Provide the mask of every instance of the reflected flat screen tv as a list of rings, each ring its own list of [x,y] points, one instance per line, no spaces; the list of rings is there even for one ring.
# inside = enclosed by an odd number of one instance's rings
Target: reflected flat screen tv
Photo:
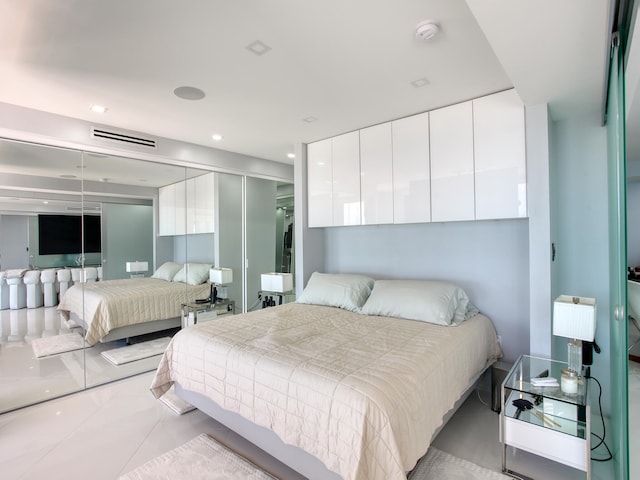
[[[40,214],[38,218],[38,227],[39,255],[67,254],[96,253],[101,252],[101,220],[99,215],[44,215]],[[84,250],[82,243],[84,225]]]

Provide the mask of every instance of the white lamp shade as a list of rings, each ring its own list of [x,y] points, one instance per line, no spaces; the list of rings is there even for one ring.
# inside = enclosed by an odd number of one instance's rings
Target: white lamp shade
[[[136,261],[132,262],[126,262],[126,272],[128,273],[147,272],[148,270],[148,262],[144,261],[145,262],[139,261]]]
[[[261,275],[261,290],[266,291],[281,293],[287,292],[293,290],[293,285],[292,274],[288,273],[266,273]]]
[[[554,301],[553,320],[553,334],[557,336],[586,341],[593,341],[595,337],[596,319],[596,302],[594,298],[578,297],[574,297],[566,295],[561,295]]]
[[[229,284],[233,282],[233,270],[229,268],[223,268],[221,267],[217,268],[215,267],[210,269],[210,275],[209,279],[211,283],[216,283],[214,284],[222,285]]]

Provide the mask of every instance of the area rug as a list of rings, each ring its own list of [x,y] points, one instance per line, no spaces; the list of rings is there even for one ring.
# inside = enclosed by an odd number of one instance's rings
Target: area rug
[[[165,394],[161,396],[159,400],[161,401],[177,415],[181,415],[189,412],[195,410],[195,407],[190,404],[178,396],[176,394],[173,385]]]
[[[153,459],[121,477],[120,480],[186,479],[191,480],[275,480],[275,478],[226,447],[217,442],[206,434],[202,434],[182,445]]]
[[[432,447],[430,447],[427,453],[418,463],[414,469],[408,476],[408,480],[439,480],[443,479],[450,480],[512,480],[513,477],[479,466],[471,462],[464,460]]]
[[[77,333],[69,333],[67,334],[57,335],[48,337],[38,338],[31,341],[33,351],[36,358],[40,358],[81,349],[85,347],[85,343],[83,337]]]
[[[161,338],[104,351],[100,354],[106,359],[116,366],[154,356],[163,354],[171,339],[169,336]]]

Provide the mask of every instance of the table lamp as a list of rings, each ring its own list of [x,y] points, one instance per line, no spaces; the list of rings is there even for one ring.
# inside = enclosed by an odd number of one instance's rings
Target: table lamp
[[[218,291],[217,287],[223,287],[233,282],[233,270],[229,268],[215,267],[210,269],[210,275],[209,280],[211,284],[211,289],[210,300],[212,305],[217,301],[218,295]],[[226,298],[226,288],[224,293],[220,295],[220,298]]]
[[[131,277],[144,276],[144,272],[148,272],[148,262],[144,261],[130,261],[125,263],[125,268],[126,272],[131,274]]]
[[[580,297],[564,295],[560,295],[554,302],[553,317],[553,335],[569,338],[568,347],[568,369],[571,370],[581,376],[582,372],[582,341],[593,342],[595,337],[596,319],[596,301],[592,298]]]

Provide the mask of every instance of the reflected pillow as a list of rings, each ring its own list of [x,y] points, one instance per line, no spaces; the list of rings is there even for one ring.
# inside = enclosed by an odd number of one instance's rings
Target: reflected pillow
[[[449,282],[430,280],[377,280],[369,297],[361,312],[368,315],[395,317],[422,321],[440,325],[451,325],[460,323],[467,318],[468,297],[462,288]]]
[[[206,282],[209,278],[209,271],[212,265],[208,264],[192,263],[188,263],[178,271],[173,278],[173,282],[184,282],[190,285],[198,285]]]
[[[342,308],[354,312],[359,312],[369,296],[374,283],[373,279],[364,275],[350,274],[331,274],[314,272],[308,282],[305,288],[297,301],[299,303],[330,306]]]
[[[182,268],[182,265],[170,261],[166,262],[159,267],[151,277],[168,281],[172,281],[177,272]]]

